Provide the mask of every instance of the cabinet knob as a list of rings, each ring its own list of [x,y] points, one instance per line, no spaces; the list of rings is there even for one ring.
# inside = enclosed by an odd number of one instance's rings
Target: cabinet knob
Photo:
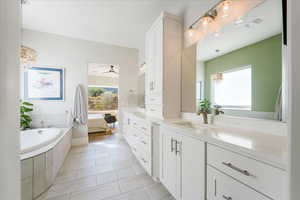
[[[228,197],[224,195],[222,197],[226,200],[232,200],[232,197]]]
[[[143,140],[142,139],[142,143],[146,145],[147,143]]]

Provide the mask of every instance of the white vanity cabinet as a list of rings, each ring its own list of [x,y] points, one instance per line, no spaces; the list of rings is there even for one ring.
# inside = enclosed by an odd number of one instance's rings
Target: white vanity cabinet
[[[257,192],[234,179],[226,175],[221,172],[210,166],[208,166],[207,169],[207,200],[271,200],[271,199]]]
[[[208,144],[207,147],[207,154],[208,174],[207,182],[208,200],[227,199],[222,197],[225,195],[228,200],[241,199],[245,200],[262,199],[284,200],[287,196],[287,172],[283,170],[234,152],[222,148],[214,145]],[[212,168],[216,169],[218,170],[213,170]]]
[[[131,148],[133,153],[149,175],[153,176],[152,169],[153,171],[152,164],[152,136],[151,123],[146,120],[135,115],[130,113],[124,113],[123,130],[124,137]]]
[[[160,133],[160,179],[163,184],[169,191],[177,200],[190,200],[194,199],[205,200],[205,143],[199,140],[186,136],[176,133],[161,126]]]
[[[176,16],[163,12],[159,18],[155,21],[149,30],[146,35],[145,50],[145,56],[147,69],[146,70],[145,98],[146,110],[148,115],[163,119],[166,118],[179,117],[181,110],[181,61],[182,39],[182,29],[181,20]]]

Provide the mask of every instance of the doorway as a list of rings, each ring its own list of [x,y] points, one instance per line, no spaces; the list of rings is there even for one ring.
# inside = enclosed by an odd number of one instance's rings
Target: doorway
[[[117,117],[118,113],[119,87],[119,65],[110,64],[88,63],[88,89],[87,87],[88,94],[88,126],[89,140],[92,141],[101,136],[106,135],[113,134],[117,129],[118,125],[118,121]]]

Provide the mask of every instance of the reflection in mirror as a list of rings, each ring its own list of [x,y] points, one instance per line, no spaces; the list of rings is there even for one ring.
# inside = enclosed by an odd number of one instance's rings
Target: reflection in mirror
[[[284,93],[283,82],[285,79],[282,74],[284,70],[282,66],[284,49],[282,43],[282,29],[281,0],[268,0],[251,10],[248,14],[241,18],[225,25],[217,32],[209,34],[198,43],[197,48],[197,68],[196,89],[197,107],[202,99],[207,99],[211,101],[212,105],[219,105],[226,114],[231,115],[271,119],[282,120],[284,108],[283,104],[285,97],[281,94]]]

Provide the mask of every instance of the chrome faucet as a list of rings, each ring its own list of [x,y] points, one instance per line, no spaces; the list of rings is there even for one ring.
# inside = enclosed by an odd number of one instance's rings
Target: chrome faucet
[[[220,110],[222,107],[218,105],[214,105],[213,114],[213,115],[217,116],[216,115],[224,114],[224,111]]]
[[[41,126],[41,128],[45,128],[45,123],[42,119],[40,122]]]
[[[218,105],[214,105],[213,111],[213,115],[212,113],[210,124],[214,124],[215,116],[222,114],[224,114],[224,111],[220,110],[221,108],[222,107]]]

